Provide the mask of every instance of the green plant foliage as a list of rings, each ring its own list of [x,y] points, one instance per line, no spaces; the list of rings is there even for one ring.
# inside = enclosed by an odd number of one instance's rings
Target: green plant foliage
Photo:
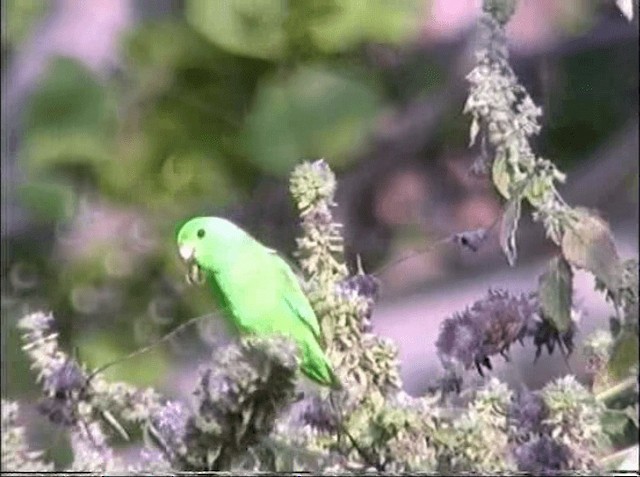
[[[2,38],[3,48],[8,47],[14,47],[26,39],[36,23],[39,20],[49,11],[50,4],[39,0],[3,0],[2,4],[3,10],[3,14],[6,19],[3,23],[2,34]]]
[[[336,7],[333,13],[322,16],[310,26],[312,37],[318,48],[326,52],[341,51],[358,45],[366,41],[388,43],[405,42],[417,33],[424,3],[416,0],[373,0],[366,2],[354,0],[335,0]]]
[[[577,215],[577,221],[568,224],[562,242],[562,251],[567,260],[577,268],[583,268],[589,271],[605,284],[610,290],[617,290],[621,284],[623,269],[617,253],[614,241],[608,226],[603,220],[583,210],[574,209]]]
[[[571,463],[571,468],[594,469],[598,468],[597,460],[606,442],[602,421],[605,410],[605,406],[595,400],[594,396],[572,376],[565,376],[546,385],[541,393],[551,415],[544,421],[551,429],[551,435],[574,451],[574,456]]]
[[[636,429],[640,429],[639,422],[639,406],[637,402],[635,405],[626,407],[625,409],[625,413],[629,420],[632,422]]]
[[[24,204],[35,213],[40,220],[51,221],[70,218],[75,209],[77,189],[95,182],[101,168],[111,159],[112,143],[114,128],[114,110],[106,86],[99,81],[92,72],[75,60],[57,57],[50,65],[39,87],[31,97],[24,116],[25,133],[19,159],[27,174],[26,183],[21,186],[20,197]]]
[[[18,193],[20,201],[25,205],[37,216],[39,220],[55,222],[71,219],[76,209],[77,200],[70,187],[62,183],[39,180],[33,180],[19,187]]]
[[[302,53],[305,57],[314,52],[331,53],[348,51],[366,41],[391,43],[405,41],[417,33],[423,3],[415,0],[372,0],[365,2],[354,0],[302,0],[295,2],[286,2],[279,0],[268,0],[257,2],[253,0],[234,0],[222,2],[211,2],[204,0],[187,0],[186,5],[187,17],[191,24],[219,46],[235,54],[266,59],[281,59]]]
[[[596,394],[602,392],[613,384],[613,380],[608,371],[608,365],[613,342],[613,338],[610,331],[601,329],[596,331],[586,338],[583,347],[583,353],[587,360],[587,369],[593,379],[592,390]]]
[[[513,12],[514,1],[487,0],[482,8],[488,13],[480,21],[482,40],[477,53],[477,65],[467,77],[471,85],[464,111],[472,116],[470,135],[471,146],[479,138],[485,151],[490,144],[494,156],[485,159],[491,161],[492,181],[499,193],[507,200],[500,228],[500,246],[512,266],[516,259],[516,235],[521,200],[526,199],[534,209],[533,219],[542,223],[547,236],[561,248],[562,256],[554,260],[540,279],[539,290],[542,311],[558,331],[566,330],[571,322],[571,287],[572,267],[589,271],[596,279],[596,288],[604,291],[613,303],[619,316],[613,321],[623,328],[611,343],[609,359],[599,359],[608,362],[608,374],[617,379],[625,377],[637,362],[638,346],[637,307],[637,292],[629,292],[631,283],[637,283],[637,261],[630,264],[621,262],[608,223],[584,208],[568,206],[556,189],[555,182],[563,182],[565,177],[550,160],[534,155],[529,139],[540,131],[539,117],[542,113],[517,78],[508,61],[504,24]],[[604,384],[609,378],[602,365],[596,373],[598,386]]]
[[[74,167],[84,168],[91,172],[103,162],[109,160],[110,142],[114,129],[114,110],[105,86],[96,78],[94,74],[79,62],[66,58],[58,58],[52,62],[38,89],[32,96],[24,118],[25,130],[25,142],[22,154],[28,173],[35,176]]]
[[[509,199],[510,197],[509,187],[511,182],[511,177],[507,169],[507,161],[505,155],[495,156],[492,167],[492,182],[498,191],[505,199]],[[471,126],[472,134],[472,143],[475,136],[473,133],[474,131],[474,125],[477,129],[477,123],[473,122]]]
[[[278,58],[286,47],[286,37],[283,26],[287,16],[287,3],[279,0],[269,0],[258,2],[251,0],[234,0],[226,2],[209,2],[205,0],[187,0],[186,5],[187,20],[217,45],[234,53],[261,58]]]
[[[248,118],[246,136],[249,159],[266,173],[285,176],[301,157],[316,157],[326,154],[331,164],[337,166],[345,164],[364,142],[372,128],[375,116],[381,105],[381,99],[370,83],[357,77],[318,67],[305,67],[293,72],[285,78],[277,77],[263,84],[257,95],[254,107]]]
[[[236,193],[252,183],[254,169],[244,161],[243,147],[238,136],[259,76],[266,70],[263,62],[239,58],[213,46],[203,37],[184,25],[173,23],[153,23],[135,30],[125,39],[124,47],[129,67],[118,88],[127,88],[122,107],[125,114],[120,139],[118,158],[105,173],[105,189],[112,195],[130,202],[130,188],[138,187],[137,201],[146,205],[164,209],[178,205],[183,211],[185,205],[206,197],[209,204],[223,205],[234,199]]]
[[[607,409],[602,416],[602,425],[603,431],[611,437],[615,437],[623,434],[629,422],[629,415],[624,411]]]
[[[533,219],[542,223],[547,236],[561,248],[562,256],[553,259],[539,281],[538,295],[542,313],[556,331],[572,334],[572,268],[587,270],[595,276],[597,289],[604,291],[617,311],[612,322],[619,330],[603,339],[600,334],[587,343],[586,348],[594,381],[593,390],[599,390],[603,400],[624,394],[628,381],[615,382],[637,373],[638,340],[637,311],[637,261],[621,262],[613,237],[606,222],[587,210],[569,206],[561,197],[554,182],[563,182],[565,177],[550,160],[534,155],[529,139],[540,131],[539,117],[541,112],[515,75],[508,62],[504,25],[512,13],[515,1],[487,0],[482,7],[487,13],[480,21],[481,44],[477,54],[477,65],[467,77],[471,86],[465,109],[473,118],[470,129],[470,145],[480,138],[486,163],[482,169],[491,171],[493,184],[506,202],[500,229],[500,244],[510,264],[514,264],[516,256],[515,236],[521,200],[526,199],[533,208]],[[585,405],[572,411],[572,417],[564,417],[568,421],[579,421],[584,412],[580,426],[590,437],[569,436],[557,425],[551,436],[560,437],[567,449],[582,447],[581,454],[569,459],[566,453],[541,439],[519,450],[520,470],[536,469],[536,462],[549,461],[553,453],[559,462],[566,461],[571,468],[596,465],[597,455],[585,450],[602,439],[601,431],[587,401],[594,398],[579,388],[568,378],[555,384],[554,402],[547,402],[549,408],[558,412],[569,403],[576,406],[578,394]],[[620,422],[608,416],[607,425],[611,434],[621,435]],[[544,458],[534,456],[539,453],[548,453]],[[542,341],[544,333],[535,339]],[[611,91],[605,87],[597,91]]]
[[[546,271],[540,276],[539,281],[538,295],[540,302],[540,306],[545,318],[551,320],[558,331],[565,332],[571,324],[571,315],[573,288],[573,273],[568,263],[561,257],[555,257],[549,263]]]
[[[517,259],[517,252],[516,235],[521,212],[521,201],[520,197],[516,197],[508,202],[500,224],[499,242],[510,266],[514,266]]]
[[[630,369],[634,368],[637,374],[638,356],[640,351],[639,344],[639,338],[637,332],[625,329],[617,338],[613,346],[609,363],[609,371],[614,378],[621,379],[629,375]]]

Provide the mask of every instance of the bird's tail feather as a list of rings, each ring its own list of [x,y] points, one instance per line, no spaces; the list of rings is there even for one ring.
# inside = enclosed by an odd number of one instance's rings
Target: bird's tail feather
[[[312,380],[322,385],[327,386],[335,390],[339,390],[344,387],[334,372],[330,363],[323,351],[318,346],[317,349],[308,349],[303,359],[301,369],[304,374]]]
[[[341,390],[343,389],[343,385],[334,372],[330,364],[326,363],[327,368],[327,372],[329,376],[329,381],[328,385],[334,390]]]

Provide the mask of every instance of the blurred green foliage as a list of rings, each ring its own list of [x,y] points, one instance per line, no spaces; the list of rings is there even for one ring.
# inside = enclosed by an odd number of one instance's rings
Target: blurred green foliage
[[[269,167],[265,172],[285,176],[301,158],[327,157],[336,166],[341,166],[355,157],[355,153],[368,137],[381,106],[382,100],[376,90],[355,74],[348,74],[324,68],[299,68],[286,78],[271,78],[259,91],[252,111],[247,119],[246,142],[250,160],[258,166]]]
[[[334,53],[345,52],[366,42],[403,43],[412,38],[416,33],[427,3],[419,0],[370,0],[366,2],[355,0],[300,0],[293,2],[282,0],[232,0],[219,3],[205,0],[186,0],[186,17],[191,24],[218,45],[240,55],[269,59],[287,59],[293,57],[306,57],[321,53]]]
[[[10,50],[28,37],[36,23],[46,14],[50,7],[50,3],[40,0],[2,0],[1,4],[3,16],[10,20],[3,22],[2,35],[2,42],[3,52]]]
[[[89,70],[76,61],[64,57],[52,61],[47,73],[34,93],[24,114],[24,135],[19,159],[29,179],[21,192],[28,203],[43,213],[43,217],[54,221],[71,218],[74,212],[68,196],[62,189],[73,188],[74,184],[87,185],[86,181],[98,178],[99,168],[109,161],[115,120],[113,107],[108,98],[106,89]]]

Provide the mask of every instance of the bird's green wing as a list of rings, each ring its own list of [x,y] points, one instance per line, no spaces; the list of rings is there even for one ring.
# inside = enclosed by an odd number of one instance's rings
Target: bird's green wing
[[[277,268],[282,277],[282,288],[280,291],[282,297],[294,314],[306,324],[318,341],[322,342],[322,337],[320,327],[316,315],[302,289],[300,283],[291,268],[281,256],[271,249],[267,249],[271,256],[274,264]]]

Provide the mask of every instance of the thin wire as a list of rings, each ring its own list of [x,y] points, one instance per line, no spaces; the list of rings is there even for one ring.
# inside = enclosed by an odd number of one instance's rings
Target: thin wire
[[[393,266],[395,266],[410,259],[421,255],[430,252],[438,246],[455,241],[456,237],[465,232],[465,231],[449,235],[434,242],[429,244],[422,248],[417,250],[413,250],[403,257],[384,265],[370,275],[378,276],[386,270]],[[484,230],[488,234],[499,222],[504,214],[504,209],[501,215],[499,213],[490,226]]]
[[[87,378],[87,383],[96,375],[115,365],[144,353],[150,350],[160,344],[167,341],[188,327],[197,322],[206,318],[211,318],[219,316],[220,312],[213,312],[192,318],[178,326],[157,340],[141,348],[113,361],[95,369]]]

